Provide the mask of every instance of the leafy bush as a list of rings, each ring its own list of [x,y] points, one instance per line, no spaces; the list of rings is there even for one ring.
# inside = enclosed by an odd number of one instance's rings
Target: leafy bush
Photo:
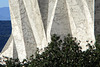
[[[96,49],[94,49],[95,47],[90,45],[91,44],[86,45],[90,47],[89,48],[87,51],[83,51],[82,53],[81,49],[82,49],[79,44],[80,43],[76,43],[76,38],[74,38],[69,35],[62,40],[61,38],[60,40],[60,37],[56,35],[53,35],[51,39],[53,41],[47,46],[49,47],[46,47],[44,52],[40,55],[38,51],[36,52],[36,56],[35,60],[32,55],[31,58],[30,56],[31,60],[29,63],[27,60],[24,61],[28,62],[24,64],[23,62],[23,66],[21,63],[15,64],[15,62],[12,63],[12,60],[9,64],[7,60],[7,67],[9,67],[8,65],[10,65],[10,67],[22,67],[22,66],[29,67],[100,67],[100,45],[97,41],[95,45],[96,46]]]

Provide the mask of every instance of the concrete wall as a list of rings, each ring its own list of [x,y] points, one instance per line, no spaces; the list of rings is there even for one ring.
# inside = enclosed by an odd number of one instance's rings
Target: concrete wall
[[[98,0],[96,0],[95,5],[95,34],[96,36],[100,34],[100,1]]]
[[[93,45],[95,41],[94,32],[94,0],[9,0],[10,11],[11,15],[12,30],[12,34],[4,48],[0,56],[6,56],[14,58],[18,57],[20,60],[21,61],[26,58],[28,57],[29,58],[32,54],[34,55],[37,47],[38,49],[39,47],[40,53],[44,50],[40,50],[46,47],[51,40],[51,35],[54,34],[60,35],[62,38],[68,34],[70,33],[74,38],[75,36],[78,40],[82,41],[81,42],[80,46],[81,45],[83,49],[81,50],[85,50],[87,49],[86,45],[87,45],[86,41],[89,40],[89,42],[92,41],[94,42],[92,43]]]

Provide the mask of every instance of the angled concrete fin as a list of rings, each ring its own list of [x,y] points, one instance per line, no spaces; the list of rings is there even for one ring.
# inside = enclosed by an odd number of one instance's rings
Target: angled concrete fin
[[[6,56],[5,57],[13,58],[13,40],[11,35],[11,38],[10,36],[11,40],[9,39],[8,43],[6,44],[3,50],[0,55],[0,57]]]
[[[94,31],[93,33],[94,29],[92,27],[94,26],[89,23],[92,23],[93,25],[93,21],[89,12],[90,12],[88,8],[89,8],[87,5],[86,1],[84,0],[84,3],[83,0],[80,1],[80,2],[82,5],[84,10],[82,11],[80,6],[77,1],[78,0],[67,0],[66,2],[69,9],[67,10],[70,10],[70,15],[73,19],[74,20],[69,22],[71,23],[75,22],[74,23],[75,26],[71,26],[71,27],[75,27],[76,31],[76,32],[72,30],[73,35],[72,33],[72,35],[76,37],[77,39],[81,41],[81,45],[84,51],[85,50],[87,49],[86,45],[87,45],[86,41],[88,40],[93,41],[95,40],[94,35]],[[89,15],[85,12],[88,11]],[[88,34],[88,38],[87,36]]]
[[[2,50],[1,54],[2,53],[5,52],[7,50],[11,43],[13,39],[13,35],[11,34],[6,44]]]
[[[13,40],[13,58],[16,59],[18,58],[18,54],[17,50],[14,39]]]
[[[20,11],[19,7],[20,9],[19,2],[20,1],[16,0],[11,1],[13,0],[9,0],[10,9],[11,17],[12,21],[11,19],[12,26],[12,30],[13,40],[14,38],[16,48],[18,53],[18,57],[20,60],[21,61],[26,58],[25,44],[24,42],[22,30],[21,20]],[[16,4],[13,4],[14,3]],[[16,8],[16,9],[15,10],[15,8]],[[22,55],[24,56],[21,56]]]
[[[24,61],[22,60],[28,58],[33,54],[35,54],[36,48],[39,48],[41,54],[42,50],[40,49],[44,49],[48,44],[51,40],[51,35],[54,34],[60,35],[61,37],[62,38],[68,34],[72,34],[72,36],[78,38],[76,39],[81,41],[81,45],[83,49],[81,50],[85,50],[87,49],[86,44],[87,46],[87,40],[92,41],[94,42],[90,44],[94,44],[95,40],[94,33],[94,0],[9,0],[10,12],[11,16],[12,30],[12,34],[4,48],[0,54],[0,56],[6,56],[14,58],[16,58],[18,57],[20,61]],[[96,19],[99,20],[99,18]]]
[[[50,34],[51,33],[52,34],[56,34],[62,37],[61,38],[65,37],[63,36],[67,36],[67,34],[71,34],[71,30],[69,21],[68,12],[66,4],[66,0],[58,0],[58,2],[56,8],[53,22],[51,28],[52,26]]]
[[[34,37],[38,48],[41,49],[43,49],[46,45],[47,47],[47,42],[44,28],[41,16],[38,3],[37,0],[23,0],[24,4],[25,5],[27,14],[29,18],[30,24],[32,28],[33,34],[34,32]]]
[[[34,35],[32,31],[32,28],[30,24],[29,19],[27,14],[26,9],[22,0],[19,0],[20,11],[21,19],[22,28],[24,43],[25,41],[25,48],[27,56],[27,58],[31,58],[29,57],[33,54],[35,54],[37,47],[37,45],[35,41]]]
[[[40,11],[43,23],[45,31],[45,34],[47,29],[47,24],[48,14],[49,2],[51,0],[38,0],[39,6]],[[56,1],[57,0],[55,0],[55,1]]]
[[[53,22],[54,17],[57,4],[58,0],[49,0],[48,9],[48,14],[47,27],[46,33],[48,42],[52,41],[51,40],[51,35],[50,34]]]

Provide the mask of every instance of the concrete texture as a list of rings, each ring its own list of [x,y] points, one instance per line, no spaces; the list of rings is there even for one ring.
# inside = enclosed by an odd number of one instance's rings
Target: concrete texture
[[[95,34],[96,36],[100,35],[100,1],[98,0],[96,0],[95,5]]]
[[[2,51],[0,56],[5,56],[9,57],[16,58],[18,57],[21,62],[24,58],[25,59],[29,58],[32,54],[35,55],[36,49],[39,48],[40,54],[46,46],[50,43],[51,39],[51,35],[54,34],[60,35],[62,38],[68,34],[70,34],[74,37],[81,41],[81,45],[83,49],[81,50],[85,50],[87,49],[86,45],[87,45],[86,41],[88,40],[90,41],[88,42],[93,41],[92,43],[93,45],[95,41],[94,32],[94,0],[9,0],[10,11],[11,15],[12,30],[12,34],[7,43]]]
[[[87,45],[86,41],[88,40],[89,42],[94,41],[90,44],[93,44],[95,42],[94,31],[94,18],[92,18],[92,15],[95,13],[91,13],[90,14],[91,10],[90,11],[88,5],[89,3],[85,0],[80,0],[82,1],[78,0],[66,0],[66,3],[68,7],[68,13],[70,18],[70,22],[72,34],[72,36],[76,37],[77,39],[81,41],[82,50],[86,50],[87,49],[86,46]],[[91,4],[92,8],[94,7],[93,4],[94,3]],[[94,1],[92,0],[89,2]],[[80,2],[81,4],[82,5],[79,4]]]

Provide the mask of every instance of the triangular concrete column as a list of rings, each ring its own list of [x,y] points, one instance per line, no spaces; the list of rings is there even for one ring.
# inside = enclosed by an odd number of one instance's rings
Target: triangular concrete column
[[[29,58],[32,54],[35,55],[36,49],[39,48],[40,52],[40,54],[47,45],[48,47],[48,43],[50,43],[51,39],[51,35],[54,34],[60,35],[61,37],[62,38],[68,34],[70,34],[74,37],[81,41],[81,45],[83,49],[81,50],[85,50],[88,48],[86,47],[87,43],[86,40],[93,41],[91,44],[94,44],[95,40],[94,33],[94,0],[9,0],[10,12],[11,16],[12,30],[12,34],[7,43],[2,51],[0,56],[5,56],[9,57],[16,58],[18,57],[21,62],[24,58],[25,59]]]

